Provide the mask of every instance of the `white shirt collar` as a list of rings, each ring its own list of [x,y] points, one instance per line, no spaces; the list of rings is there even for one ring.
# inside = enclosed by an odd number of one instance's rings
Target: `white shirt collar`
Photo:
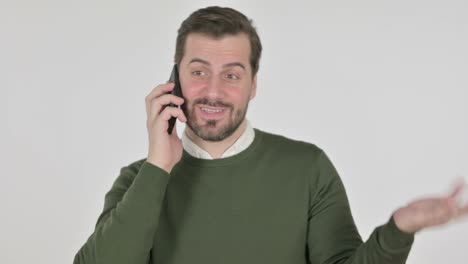
[[[240,137],[236,141],[233,145],[228,148],[222,155],[221,158],[228,157],[239,153],[247,148],[253,141],[255,136],[255,132],[248,119],[246,119],[247,123],[246,128]],[[213,159],[209,153],[201,148],[192,141],[186,134],[186,130],[184,130],[181,139],[184,149],[191,155],[197,158],[208,159]]]

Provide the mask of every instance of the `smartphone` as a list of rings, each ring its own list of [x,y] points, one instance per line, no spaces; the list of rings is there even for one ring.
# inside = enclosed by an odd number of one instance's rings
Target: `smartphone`
[[[175,88],[170,93],[176,96],[181,97],[183,98],[179,79],[179,75],[178,68],[177,64],[174,64],[169,80],[169,82],[171,82],[175,84]],[[171,117],[168,122],[169,122],[169,126],[167,131],[170,135],[176,122],[176,117]],[[171,103],[167,106],[174,107],[178,107],[178,106],[172,103]],[[181,106],[185,104],[185,102],[181,105]]]

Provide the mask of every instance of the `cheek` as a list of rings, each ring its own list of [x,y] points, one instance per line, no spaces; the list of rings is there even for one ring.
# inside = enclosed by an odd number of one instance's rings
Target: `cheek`
[[[239,89],[233,89],[226,93],[227,98],[224,99],[227,101],[228,101],[236,107],[242,107],[242,105],[245,99],[244,100],[244,96]]]
[[[227,88],[226,91],[226,95],[233,104],[237,105],[237,107],[242,107],[250,100],[249,95],[250,91],[247,85],[245,84],[240,84],[235,86]]]
[[[185,99],[189,101],[193,101],[193,99],[199,97],[200,92],[201,92],[204,85],[202,82],[196,81],[182,81],[181,79],[182,92]]]

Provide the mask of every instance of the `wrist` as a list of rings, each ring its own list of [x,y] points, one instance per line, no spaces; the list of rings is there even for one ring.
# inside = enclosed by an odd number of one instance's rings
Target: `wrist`
[[[416,226],[412,218],[410,217],[409,216],[407,212],[408,208],[407,207],[403,207],[394,212],[394,213],[392,217],[396,227],[401,231],[405,233],[412,234],[417,233],[420,229],[420,228]]]
[[[168,173],[170,173],[172,169],[172,167],[168,165],[163,163],[163,162],[156,160],[158,159],[147,158],[147,160],[146,161],[150,163],[155,166],[156,166],[164,170]]]

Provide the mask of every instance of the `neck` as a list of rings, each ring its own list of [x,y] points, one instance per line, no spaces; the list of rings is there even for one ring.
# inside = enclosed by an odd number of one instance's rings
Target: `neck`
[[[209,153],[211,157],[215,159],[220,158],[225,151],[236,142],[236,141],[242,134],[246,130],[247,122],[245,118],[241,124],[235,132],[228,137],[220,141],[216,142],[206,141],[197,136],[187,125],[185,128],[185,132],[188,138],[194,142],[198,146]]]

